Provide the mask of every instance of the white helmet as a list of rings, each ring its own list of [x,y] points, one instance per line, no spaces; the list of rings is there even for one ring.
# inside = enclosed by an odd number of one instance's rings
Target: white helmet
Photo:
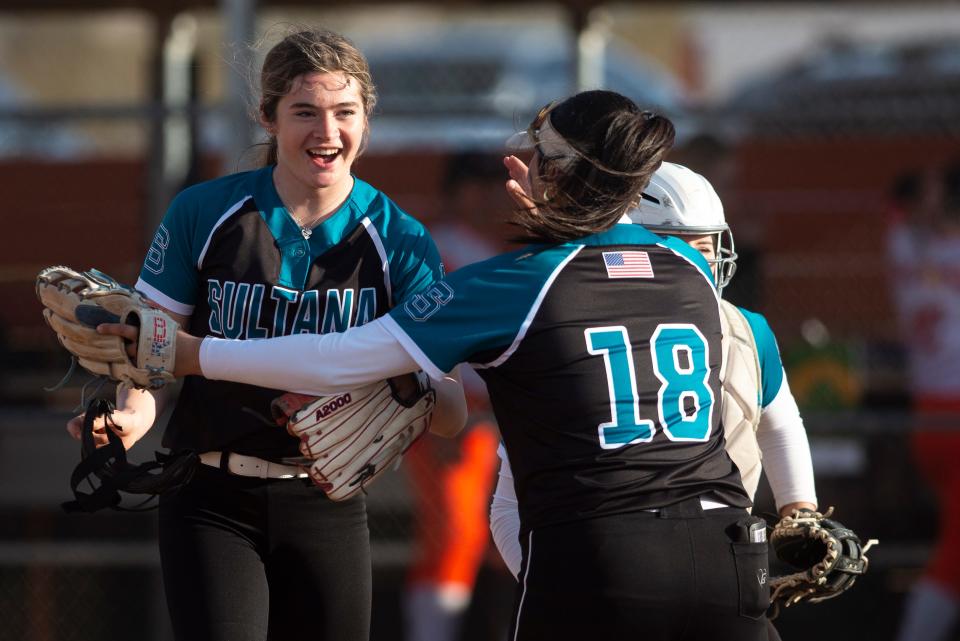
[[[721,292],[735,273],[737,256],[732,234],[725,220],[722,203],[710,183],[702,176],[679,164],[663,162],[641,194],[639,205],[627,213],[633,223],[642,225],[655,233],[675,235],[716,235],[715,245],[717,258],[710,261],[716,268],[717,289]]]

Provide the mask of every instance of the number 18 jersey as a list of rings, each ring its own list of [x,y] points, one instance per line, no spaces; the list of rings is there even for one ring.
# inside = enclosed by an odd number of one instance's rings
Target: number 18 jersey
[[[696,496],[734,506],[750,506],[738,472],[725,451],[719,411],[720,392],[721,332],[719,304],[705,260],[682,241],[658,237],[638,225],[619,224],[609,231],[557,245],[531,247],[464,268],[393,310],[384,323],[425,370],[437,375],[467,361],[484,377],[514,472],[523,532],[542,525],[663,506]]]

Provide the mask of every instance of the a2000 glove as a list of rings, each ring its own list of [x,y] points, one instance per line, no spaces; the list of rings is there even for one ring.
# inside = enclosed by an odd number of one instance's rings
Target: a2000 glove
[[[135,388],[157,389],[173,381],[177,324],[168,314],[151,306],[141,294],[94,269],[82,273],[65,266],[53,266],[40,271],[36,281],[36,293],[44,307],[43,314],[46,321],[57,334],[61,344],[76,358],[80,365],[92,373]],[[97,334],[95,327],[104,322],[127,323],[140,327],[136,363],[127,356],[123,337]]]
[[[319,398],[295,394],[281,396],[273,402],[273,414],[279,423],[285,423],[289,433],[301,440],[300,451],[310,462],[309,473],[314,483],[321,487],[330,499],[339,501],[350,498],[390,468],[399,463],[400,456],[428,429],[436,400],[436,394],[425,375],[421,373],[399,376],[348,392]]]
[[[829,517],[834,513],[831,507],[823,514],[810,510],[796,510],[779,521],[771,532],[770,541],[779,559],[799,571],[771,579],[771,603],[777,606],[781,604],[788,607],[802,601],[814,603],[835,597],[852,587],[857,577],[866,573],[869,563],[865,552],[878,541],[870,539],[864,547],[855,532]]]

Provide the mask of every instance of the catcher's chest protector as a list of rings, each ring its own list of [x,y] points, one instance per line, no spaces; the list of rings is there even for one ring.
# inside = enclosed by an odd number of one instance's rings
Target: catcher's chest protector
[[[724,300],[720,300],[722,335],[723,360],[720,377],[722,386],[721,401],[722,417],[727,452],[740,471],[744,487],[753,501],[761,474],[761,455],[755,435],[761,412],[760,402],[761,376],[756,343],[751,329],[745,317],[735,306]]]

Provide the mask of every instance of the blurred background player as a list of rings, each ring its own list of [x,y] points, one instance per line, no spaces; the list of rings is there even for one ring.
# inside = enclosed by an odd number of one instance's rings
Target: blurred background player
[[[773,333],[762,315],[747,311],[721,299],[721,308],[726,317],[722,386],[724,434],[728,453],[739,468],[746,489],[753,500],[759,483],[762,469],[766,471],[780,516],[800,508],[817,509],[812,462],[806,432],[795,401],[790,391]],[[725,220],[722,204],[707,179],[682,166],[665,161],[645,189],[639,207],[630,213],[631,220],[659,234],[679,237],[701,252],[713,267],[720,293],[729,282],[736,268],[736,256],[732,234]],[[505,451],[500,448],[501,468],[491,512],[491,527],[494,540],[511,572],[516,576],[520,566],[519,523],[511,469]]]
[[[404,456],[404,466],[411,480],[415,504],[415,560],[409,571],[404,597],[406,641],[454,641],[458,638],[462,619],[471,601],[479,569],[489,547],[488,505],[496,472],[498,434],[484,383],[470,367],[461,367],[468,408],[467,427],[454,439],[430,437],[420,439]],[[500,158],[478,153],[455,154],[448,162],[442,185],[442,208],[430,225],[430,231],[440,251],[445,270],[449,272],[493,256],[501,250],[501,244],[483,230],[496,230],[492,220],[509,209],[509,201],[503,189],[503,168]]]
[[[939,531],[925,571],[908,596],[897,641],[942,641],[951,637],[960,605],[960,429],[960,158],[945,168],[930,168],[902,175],[891,190],[893,209],[888,241],[893,292],[906,349],[914,414],[913,453],[919,470],[933,487],[939,503]]]

